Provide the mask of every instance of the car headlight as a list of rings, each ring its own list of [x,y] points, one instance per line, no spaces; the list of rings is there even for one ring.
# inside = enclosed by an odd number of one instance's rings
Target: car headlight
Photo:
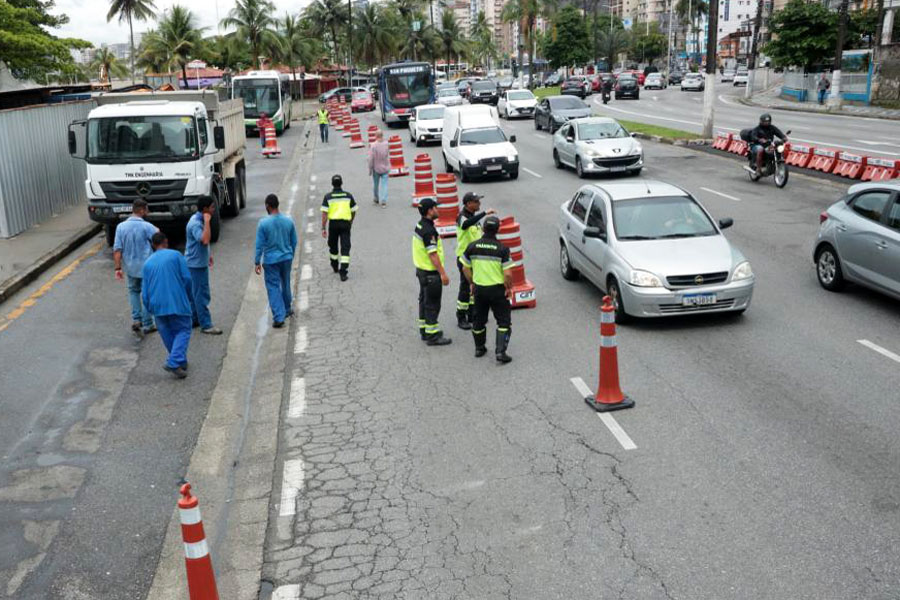
[[[753,272],[750,264],[747,260],[738,265],[735,269],[732,277],[732,281],[739,281],[748,279],[753,277]]]
[[[600,153],[593,149],[588,148],[584,150],[584,154],[587,156],[594,157],[600,156]]]
[[[662,287],[662,283],[658,276],[646,271],[633,270],[630,275],[630,283],[635,286],[642,287]]]
[[[509,155],[506,157],[508,162],[517,162],[518,158],[518,156],[514,154],[513,155]]]
[[[630,155],[641,155],[642,153],[642,147],[639,145],[637,145],[631,150]]]
[[[471,159],[466,159],[466,164],[470,166],[474,166],[478,164],[478,160],[477,159],[473,159],[469,158]]]

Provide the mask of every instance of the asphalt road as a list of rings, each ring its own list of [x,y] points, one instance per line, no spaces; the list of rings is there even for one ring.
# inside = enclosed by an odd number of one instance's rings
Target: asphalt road
[[[737,97],[743,97],[744,88],[716,82],[715,130],[733,133],[756,125],[760,114],[768,111],[773,117],[773,123],[784,131],[791,130],[790,139],[818,147],[841,148],[852,152],[889,158],[900,158],[900,122],[881,119],[806,113],[774,109],[764,109],[739,103]],[[612,101],[604,107],[598,94],[591,96],[586,100],[611,116],[627,120],[638,121],[698,133],[702,131],[703,92],[682,92],[678,86],[671,86],[663,90],[642,90],[640,100],[625,99]]]
[[[641,177],[669,181],[691,191],[717,218],[733,217],[736,225],[725,233],[751,261],[758,280],[753,304],[745,315],[652,320],[618,328],[621,382],[638,406],[614,417],[637,448],[628,450],[584,403],[572,377],[596,387],[601,292],[585,282],[564,282],[558,268],[557,210],[584,182],[552,165],[549,135],[525,121],[503,124],[518,140],[522,171],[518,180],[465,184],[459,190],[485,194],[483,204],[520,221],[527,277],[537,286],[537,308],[513,312],[511,364],[500,368],[490,356],[475,360],[470,334],[455,329],[456,268],[444,293],[441,323],[454,342],[446,348],[425,348],[415,325],[417,287],[409,256],[410,237],[418,217],[410,205],[413,177],[390,179],[390,208],[373,207],[363,150],[350,150],[340,137],[316,148],[308,213],[314,223],[325,181],[339,171],[359,202],[349,281],[341,284],[329,269],[324,244],[315,238],[306,250],[301,295],[309,305],[306,320],[292,324],[296,340],[290,398],[281,434],[274,500],[279,527],[270,529],[264,576],[277,598],[425,598],[434,599],[709,598],[892,598],[900,589],[896,542],[900,527],[900,417],[896,410],[896,362],[857,342],[865,339],[897,354],[898,303],[858,287],[836,295],[818,288],[810,254],[819,215],[847,186],[794,174],[786,189],[749,182],[739,160],[645,142],[647,167]],[[440,169],[440,147],[415,150],[403,130],[407,165],[417,152],[428,152]],[[614,107],[674,106],[646,95],[640,103],[615,102]],[[363,129],[377,120],[372,114],[362,118]],[[451,257],[456,242],[448,239],[444,250]]]
[[[126,285],[113,279],[112,254],[98,236],[62,263],[56,273],[73,260],[84,258],[70,273],[38,297],[32,295],[55,274],[50,273],[1,307],[4,315],[19,306],[23,313],[0,333],[0,544],[0,596],[25,600],[72,599],[133,599],[143,597],[150,585],[181,478],[190,459],[214,385],[218,379],[228,339],[251,272],[256,221],[264,215],[263,198],[280,187],[286,160],[266,161],[258,156],[258,140],[248,140],[248,206],[237,219],[224,219],[221,240],[212,247],[215,264],[211,274],[213,320],[227,335],[212,337],[195,332],[189,348],[190,376],[178,382],[162,370],[164,350],[157,334],[138,342],[131,334]],[[295,128],[279,139],[285,157],[289,156],[300,136]],[[174,243],[183,244],[183,232],[169,232]]]

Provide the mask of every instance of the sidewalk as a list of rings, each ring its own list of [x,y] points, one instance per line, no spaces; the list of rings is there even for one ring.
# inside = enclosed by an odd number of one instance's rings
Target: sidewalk
[[[814,102],[806,102],[802,103],[786,100],[779,97],[780,91],[780,85],[754,95],[750,100],[741,97],[737,100],[743,104],[764,108],[800,112],[827,114],[885,119],[890,120],[900,120],[900,109],[892,109],[869,106],[862,106],[845,104],[840,110],[830,109],[828,105],[820,105]]]
[[[12,238],[0,240],[0,304],[21,288],[31,282],[74,249],[99,232],[102,226],[90,221],[84,203],[74,206]]]

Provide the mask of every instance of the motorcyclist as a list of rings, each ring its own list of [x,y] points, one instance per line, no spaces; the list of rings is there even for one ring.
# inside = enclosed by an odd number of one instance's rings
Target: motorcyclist
[[[608,101],[611,97],[611,93],[613,88],[612,77],[604,77],[601,84],[602,94],[603,99],[604,103]]]
[[[778,128],[772,124],[771,114],[765,113],[760,116],[758,127],[751,130],[750,136],[750,155],[755,158],[755,166],[757,174],[761,174],[763,169],[765,149],[777,138],[783,141],[787,141],[787,136]]]

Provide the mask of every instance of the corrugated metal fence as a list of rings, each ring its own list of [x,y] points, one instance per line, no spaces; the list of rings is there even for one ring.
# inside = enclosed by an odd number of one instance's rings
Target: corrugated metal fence
[[[67,136],[68,126],[71,121],[86,118],[93,105],[92,101],[34,106],[0,112],[0,238],[11,237],[44,220],[66,208],[86,201],[84,185],[86,171],[84,162],[72,158],[68,153]],[[78,127],[74,129],[79,137],[79,153],[84,149],[83,128]]]

